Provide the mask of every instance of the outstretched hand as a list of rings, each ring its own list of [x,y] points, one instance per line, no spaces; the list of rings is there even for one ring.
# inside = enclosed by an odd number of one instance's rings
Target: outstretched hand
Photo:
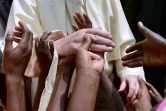
[[[153,32],[147,28],[140,22],[138,23],[138,27],[141,32],[146,38],[145,40],[138,43],[137,43],[126,50],[127,53],[131,53],[132,54],[125,55],[127,56],[122,57],[123,64],[124,66],[133,67],[145,66],[150,67],[162,67],[166,66],[166,40],[164,38],[157,34]],[[130,52],[134,52],[132,53]]]

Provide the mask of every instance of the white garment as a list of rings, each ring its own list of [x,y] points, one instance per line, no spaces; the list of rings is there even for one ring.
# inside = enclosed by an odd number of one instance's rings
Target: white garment
[[[125,53],[126,48],[130,46],[135,43],[135,40],[132,34],[125,17],[119,0],[66,0],[66,4],[64,0],[14,0],[11,9],[7,26],[7,29],[13,29],[17,25],[19,20],[26,23],[28,27],[34,34],[34,36],[37,36],[43,33],[43,31],[48,30],[52,31],[53,30],[62,30],[64,33],[69,34],[74,31],[73,30],[70,24],[75,24],[74,19],[73,21],[72,17],[76,11],[83,13],[86,12],[92,22],[94,28],[101,26],[103,30],[105,30],[109,32],[113,35],[113,41],[115,42],[116,46],[113,52],[109,53],[105,53],[105,69],[108,75],[112,75],[113,66],[117,67],[116,68],[116,71],[121,80],[128,75],[141,75],[144,79],[144,72],[142,67],[137,68],[133,68],[123,67],[122,64],[121,57],[126,54]]]

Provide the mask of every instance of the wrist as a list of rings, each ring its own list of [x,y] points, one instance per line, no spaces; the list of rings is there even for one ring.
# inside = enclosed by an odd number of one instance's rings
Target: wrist
[[[65,42],[64,43],[65,39],[66,38],[61,38],[63,39],[59,39],[54,42],[54,50],[55,48],[59,57],[64,57],[65,56],[64,51],[65,53],[64,49],[64,45],[63,45]]]
[[[10,87],[17,86],[24,86],[24,83],[23,78],[15,76],[12,76],[6,75],[6,83],[7,87],[8,87],[12,86]],[[14,75],[14,74],[13,73],[13,75]]]
[[[81,74],[81,75],[83,74],[87,75],[91,75],[99,77],[102,75],[100,74],[96,71],[89,68],[80,68],[76,67],[77,73],[77,74]]]

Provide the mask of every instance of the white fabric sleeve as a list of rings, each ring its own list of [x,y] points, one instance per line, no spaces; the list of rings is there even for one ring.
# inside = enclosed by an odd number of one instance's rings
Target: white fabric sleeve
[[[7,29],[6,32],[9,29],[15,30],[15,26],[18,25],[18,21],[22,21],[23,22],[28,26],[29,30],[33,32],[34,36],[34,37],[39,35],[43,33],[43,30],[41,25],[40,24],[39,14],[38,5],[36,1],[37,0],[13,0],[13,1],[10,12],[7,25]]]

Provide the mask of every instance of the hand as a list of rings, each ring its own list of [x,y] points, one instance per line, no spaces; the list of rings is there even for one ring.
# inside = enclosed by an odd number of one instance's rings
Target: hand
[[[17,78],[21,79],[22,80],[24,74],[27,66],[29,62],[31,56],[33,41],[33,35],[31,31],[29,31],[29,30],[25,24],[21,22],[19,22],[19,24],[22,29],[23,34],[22,35],[21,39],[18,45],[17,45],[14,49],[12,45],[14,38],[14,34],[10,29],[8,32],[5,41],[5,45],[3,59],[3,66],[6,76],[9,76],[16,79]]]
[[[152,103],[156,104],[154,105],[161,103],[159,102],[163,101],[163,98],[160,94],[150,83],[146,82],[145,83],[149,91],[149,93],[152,99]]]
[[[137,94],[139,89],[139,84],[137,78],[137,76],[133,75],[129,75],[125,77],[122,82],[120,86],[120,89],[117,91],[120,93],[124,91],[127,92],[127,102],[130,103],[134,100],[135,100]]]
[[[42,71],[47,72],[49,71],[52,61],[53,57],[53,52],[54,48],[53,46],[53,42],[52,42],[48,40],[50,38],[48,38],[51,34],[52,33],[47,31],[45,32],[44,32],[41,38],[37,38],[35,42],[35,46],[37,57],[40,67],[42,70]],[[50,49],[48,48],[50,47]],[[49,44],[49,47],[48,46]]]
[[[115,44],[113,43],[111,39],[112,39],[112,35],[110,33],[103,31],[99,29],[82,29],[82,30],[75,32],[69,35],[64,38],[58,40],[54,42],[54,45],[59,56],[64,57],[68,56],[75,55],[78,49],[84,42],[84,37],[88,35],[90,38],[92,42],[91,45],[91,51],[96,52],[111,52],[115,46]]]
[[[97,72],[95,73],[101,74],[103,70],[104,66],[104,60],[100,58],[102,57],[98,57],[98,59],[94,58],[96,57],[91,56],[89,52],[87,51],[90,45],[90,41],[91,42],[89,37],[86,37],[85,39],[85,43],[78,49],[76,57],[76,69],[79,70],[79,69],[83,70],[86,69],[84,70],[88,69],[90,71]]]
[[[157,34],[153,32],[147,28],[140,22],[139,21],[138,26],[139,29],[146,38],[145,40],[134,45],[127,49],[126,52],[129,53],[133,51],[136,51],[132,53],[123,57],[122,56],[123,64],[124,66],[133,67],[145,66],[150,67],[162,67],[166,66],[166,56],[165,58],[166,52],[166,40],[164,38]]]
[[[75,31],[76,31],[86,28],[92,28],[92,23],[87,15],[88,14],[83,14],[83,16],[79,13],[77,11],[73,17],[78,27],[78,28],[73,24],[72,26]]]
[[[145,84],[144,80],[141,79],[143,78],[137,77],[140,87],[138,91],[138,93],[136,99],[133,103],[134,104],[132,104],[135,110],[136,111],[150,111],[151,109],[152,108],[150,94],[149,96],[148,90]]]

